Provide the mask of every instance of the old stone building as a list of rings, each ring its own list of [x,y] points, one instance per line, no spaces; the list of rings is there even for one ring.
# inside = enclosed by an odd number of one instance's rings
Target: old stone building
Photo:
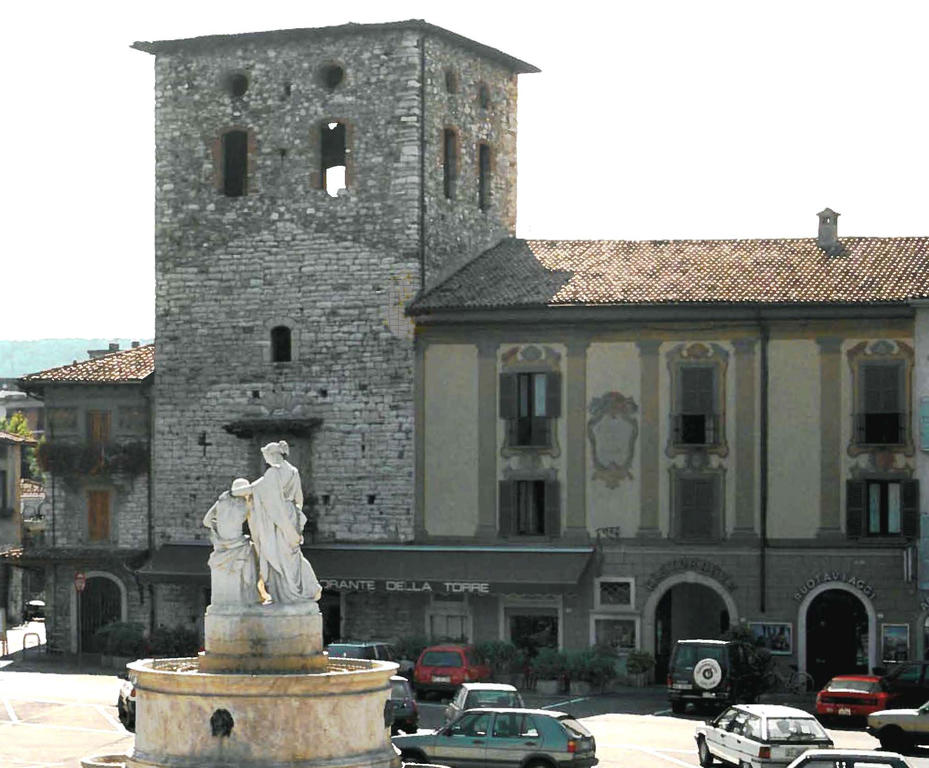
[[[514,232],[516,212],[516,76],[536,69],[504,53],[418,20],[138,43],[134,47],[156,55],[156,368],[154,394],[153,495],[155,555],[141,574],[156,585],[156,622],[201,614],[206,601],[204,512],[236,476],[261,472],[259,445],[284,438],[302,477],[310,525],[305,534],[315,566],[325,576],[325,558],[378,559],[370,544],[403,545],[414,538],[414,342],[404,305],[416,292]],[[402,624],[406,612],[356,592],[327,595],[328,634],[372,632],[381,613]],[[410,622],[389,632],[422,633]]]

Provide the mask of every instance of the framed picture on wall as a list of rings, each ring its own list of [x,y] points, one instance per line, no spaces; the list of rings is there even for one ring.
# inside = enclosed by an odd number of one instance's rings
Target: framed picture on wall
[[[793,651],[793,639],[792,624],[788,622],[749,622],[749,628],[757,646],[765,648],[775,655],[791,655]]]
[[[881,645],[881,660],[887,662],[904,661],[909,659],[909,624],[882,624]]]

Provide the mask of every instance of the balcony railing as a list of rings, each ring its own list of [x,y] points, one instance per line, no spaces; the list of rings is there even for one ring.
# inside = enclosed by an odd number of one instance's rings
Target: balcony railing
[[[37,459],[42,470],[56,476],[65,478],[82,476],[109,475],[116,473],[135,475],[143,474],[149,471],[150,460],[148,444],[143,441],[134,440],[125,442],[100,444],[57,441],[50,441],[40,444],[37,449]]]
[[[904,445],[907,441],[907,434],[908,414],[904,412],[886,413],[865,412],[854,414],[854,427],[855,441],[862,445]]]
[[[720,419],[718,414],[707,413],[699,414],[677,413],[671,415],[674,445],[683,446],[714,446],[720,443],[719,427]]]

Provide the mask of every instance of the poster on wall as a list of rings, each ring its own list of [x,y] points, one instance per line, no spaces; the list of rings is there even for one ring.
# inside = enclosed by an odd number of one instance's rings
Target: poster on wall
[[[909,657],[909,624],[882,624],[881,649],[881,660],[886,662],[906,661]]]
[[[792,624],[788,622],[749,622],[749,628],[757,646],[765,648],[775,655],[791,655],[793,651],[793,645]]]

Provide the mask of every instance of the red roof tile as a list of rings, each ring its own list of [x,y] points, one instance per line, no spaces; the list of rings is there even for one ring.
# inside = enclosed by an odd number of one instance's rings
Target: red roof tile
[[[748,304],[860,304],[905,302],[911,299],[929,297],[929,237],[842,237],[843,254],[830,257],[811,239],[620,241],[503,240],[415,300],[409,309],[413,315],[443,309],[703,303]]]
[[[148,344],[126,350],[111,353],[92,359],[50,369],[21,377],[22,383],[139,383],[154,373],[154,344]]]
[[[33,438],[29,438],[21,435],[3,431],[0,431],[0,443],[30,445],[36,445],[36,440]]]

